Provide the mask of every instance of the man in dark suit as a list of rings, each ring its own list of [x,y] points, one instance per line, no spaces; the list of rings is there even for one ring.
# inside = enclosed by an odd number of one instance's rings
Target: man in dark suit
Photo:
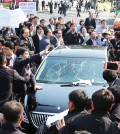
[[[70,31],[66,33],[65,37],[64,38],[64,43],[67,45],[82,45],[82,44],[84,41],[83,37],[78,33],[76,31],[76,24],[75,23],[71,23],[70,26]]]
[[[20,76],[16,71],[6,66],[6,57],[4,53],[2,52],[0,52],[0,107],[2,107],[2,106],[5,102],[9,101],[12,94],[13,81],[20,81],[24,83],[29,81],[29,77],[30,77],[29,75],[24,77]],[[21,91],[22,93],[22,88]]]
[[[110,111],[112,121],[117,122],[115,123],[119,123],[120,121],[120,86],[114,85],[116,86],[109,87],[108,90],[110,90],[114,96],[115,97],[115,101],[113,106],[111,110]]]
[[[120,31],[116,31],[115,34],[115,39],[113,39],[110,41],[114,49],[113,50],[113,51],[115,55],[115,59],[116,61],[120,61]]]
[[[33,41],[31,37],[29,37],[29,29],[27,28],[22,28],[21,31],[21,38],[20,39],[25,43],[25,47],[29,49],[31,52],[32,53],[34,53],[35,48],[34,45]]]
[[[0,129],[0,134],[25,134],[21,132],[21,127],[20,125],[23,119],[23,114],[24,110],[22,105],[18,102],[12,101],[5,103],[2,110],[3,110],[3,120],[2,125]]]
[[[44,51],[41,52],[37,54],[30,56],[29,52],[30,51],[22,47],[19,48],[16,53],[17,57],[16,61],[15,62],[13,67],[19,74],[19,75],[23,76],[27,73],[29,73],[30,77],[30,79],[28,83],[27,84],[25,83],[26,84],[19,82],[21,81],[16,81],[18,82],[14,83],[13,88],[14,86],[14,92],[18,94],[21,99],[22,102],[24,102],[24,100],[26,93],[28,85],[31,85],[32,88],[30,88],[34,91],[36,90],[40,90],[44,89],[40,86],[36,85],[36,82],[34,74],[33,74],[31,69],[30,67],[30,63],[35,61],[36,60],[41,60],[41,56],[46,55],[49,51],[48,52],[49,46],[47,46]],[[22,93],[21,91],[22,88]]]
[[[42,0],[42,10],[45,10],[45,2],[46,1]]]
[[[104,70],[103,75],[104,80],[106,80],[110,88],[111,87],[115,85],[120,86],[120,77],[119,79],[117,73],[111,70]]]
[[[52,32],[54,32],[56,28],[54,24],[54,18],[50,18],[49,20],[50,24],[48,26],[49,30],[50,28]]]
[[[40,25],[36,27],[36,34],[33,36],[32,37],[35,48],[35,53],[39,53],[39,45],[41,38],[42,40],[43,35],[42,34],[43,30],[42,25],[41,27]]]
[[[67,115],[64,118],[64,120],[61,120],[57,121],[56,126],[53,126],[49,128],[48,133],[51,134],[62,134],[63,131],[64,133],[66,129],[68,124],[72,122],[76,117],[77,119],[77,116],[81,116],[85,114],[88,114],[86,113],[88,112],[84,111],[86,103],[88,99],[88,98],[85,92],[83,91],[77,90],[72,91],[69,95],[68,106],[68,108],[69,110]],[[42,129],[38,129],[38,130],[37,134],[39,134],[41,130]]]
[[[66,132],[61,134],[72,134],[76,131],[81,131],[85,130],[93,134],[119,134],[119,129],[117,128],[117,124],[112,122],[108,113],[108,112],[112,107],[112,106],[114,103],[114,97],[110,90],[103,89],[99,89],[101,90],[97,90],[92,96],[92,99],[94,110],[89,114],[77,117],[72,123],[70,123],[68,127]]]
[[[86,28],[88,29],[89,26],[93,26],[95,30],[96,26],[95,18],[93,18],[93,13],[89,11],[89,16],[90,17],[86,18],[85,23]]]

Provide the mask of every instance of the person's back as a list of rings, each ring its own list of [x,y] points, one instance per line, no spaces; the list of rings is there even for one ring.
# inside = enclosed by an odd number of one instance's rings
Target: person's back
[[[111,110],[110,109],[110,113],[112,121],[117,122],[115,123],[119,123],[120,121],[120,86],[116,85],[113,86],[108,88],[108,90],[110,90],[114,96],[115,98],[115,102]]]
[[[0,111],[2,106],[6,101],[8,101],[10,98],[12,93],[12,89],[13,81],[17,80],[20,81],[24,82],[28,82],[29,79],[28,76],[24,77],[22,77],[14,70],[6,66],[6,57],[4,53],[2,51],[0,54]]]
[[[67,125],[68,124],[73,121],[73,120],[79,116],[81,116],[85,114],[86,114],[88,113],[84,111],[85,106],[88,99],[86,93],[83,91],[77,90],[72,91],[69,95],[68,107],[69,109],[68,113],[64,118],[64,120],[61,120],[57,121],[56,126],[55,125],[49,128],[47,131],[48,134],[62,134],[64,130],[65,132]],[[43,127],[40,127],[36,134],[39,134],[40,133],[41,129],[39,129]],[[61,123],[62,121],[63,123],[63,124]],[[43,132],[41,132],[41,133],[45,133]],[[55,124],[54,122],[53,124]],[[64,125],[65,123],[65,127]]]
[[[111,121],[108,114],[109,109],[111,108],[114,102],[114,98],[113,94],[108,90],[102,89],[97,91],[92,95],[92,97],[93,105],[94,109],[91,114],[87,115],[81,116],[74,120],[69,126],[65,134],[71,134],[76,131],[83,130],[85,130],[92,133],[93,134],[119,134],[119,129],[118,129],[116,124]]]
[[[0,129],[0,134],[25,134],[21,131],[21,127],[20,125],[23,119],[23,107],[19,102],[11,101],[6,103],[5,103],[2,110],[3,112],[3,117],[4,123],[3,123],[1,128]]]
[[[120,77],[119,79],[117,73],[112,70],[104,70],[103,73],[103,77],[105,81],[106,79],[106,81],[111,88],[113,86],[116,85],[120,86]]]

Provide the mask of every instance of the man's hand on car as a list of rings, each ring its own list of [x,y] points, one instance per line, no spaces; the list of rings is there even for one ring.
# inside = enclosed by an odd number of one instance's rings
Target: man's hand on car
[[[43,87],[36,85],[34,86],[34,90],[42,90],[43,88]]]

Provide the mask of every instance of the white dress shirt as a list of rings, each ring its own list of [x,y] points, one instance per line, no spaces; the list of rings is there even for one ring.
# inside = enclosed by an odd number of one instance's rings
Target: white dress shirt
[[[16,55],[13,53],[11,57],[8,57],[7,55],[7,59],[10,59],[10,63],[9,66],[13,67],[14,63],[16,59]]]

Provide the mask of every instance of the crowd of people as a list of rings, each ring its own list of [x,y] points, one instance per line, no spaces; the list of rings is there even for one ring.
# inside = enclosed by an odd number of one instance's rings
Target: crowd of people
[[[106,19],[101,20],[101,25],[96,29],[96,21],[94,17],[92,12],[89,11],[87,19],[82,19],[78,25],[73,20],[66,22],[64,20],[61,16],[57,18],[53,17],[49,19],[49,24],[46,24],[46,20],[38,18],[32,14],[30,14],[28,21],[23,23],[19,23],[19,28],[14,29],[10,26],[6,27],[2,27],[0,30],[0,112],[4,113],[0,115],[0,134],[7,134],[23,134],[19,129],[21,123],[23,119],[23,107],[19,102],[10,101],[16,96],[20,99],[22,104],[24,103],[24,99],[27,91],[27,87],[31,86],[33,91],[42,90],[44,87],[37,86],[36,83],[34,74],[37,68],[46,55],[53,49],[56,47],[75,45],[80,46],[78,45],[98,46],[102,46],[107,47],[111,55],[110,60],[120,61],[120,31],[115,32],[112,28],[108,28]],[[82,91],[74,91],[69,94],[69,102],[68,106],[69,110],[68,114],[64,120],[57,122],[56,126],[48,129],[48,134],[52,133],[71,134],[73,133],[78,134],[120,134],[119,128],[120,116],[119,110],[120,86],[118,75],[114,72],[108,71],[103,72],[103,77],[108,83],[110,87],[107,89],[101,89],[95,92],[92,96],[92,100],[88,100],[86,93]],[[37,132],[38,134],[41,133],[40,127]],[[82,132],[75,132],[83,130],[86,130]],[[110,113],[110,115],[107,114]]]
[[[109,70],[104,70],[103,74],[103,78],[107,81],[109,85],[108,89],[99,89],[93,93],[92,97],[90,100],[87,95],[82,89],[80,90],[74,90],[69,94],[68,98],[68,114],[63,118],[65,119],[60,120],[55,123],[51,127],[47,127],[45,123],[41,124],[41,126],[36,130],[36,134],[120,134],[120,79],[118,76],[118,74],[113,71]],[[3,134],[24,134],[20,125],[23,120],[23,115],[24,109],[20,102],[13,101],[9,101],[5,103],[4,104],[2,108],[2,112],[0,115],[0,133]]]
[[[53,1],[51,1],[46,4],[47,3],[43,0],[42,0],[41,5],[42,7],[42,11],[48,10],[48,7],[50,9],[50,13],[52,14],[54,9],[57,9],[58,7],[58,14],[63,14],[65,17],[67,12],[69,9],[70,11],[73,6],[73,1],[72,0],[68,1],[63,1],[61,0],[60,2],[56,1],[55,0],[53,4]],[[80,16],[81,9],[83,5],[83,0],[78,0],[76,5],[77,17],[81,17]],[[88,12],[92,7],[93,10],[93,4],[92,6],[91,2],[86,0],[84,6],[84,12]]]

